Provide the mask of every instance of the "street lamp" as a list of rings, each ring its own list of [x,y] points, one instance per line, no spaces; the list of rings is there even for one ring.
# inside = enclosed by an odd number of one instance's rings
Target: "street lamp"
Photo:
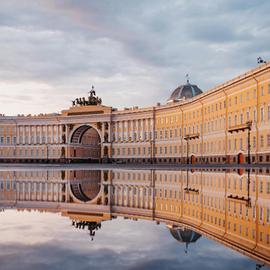
[[[187,184],[185,188],[184,189],[185,192],[188,193],[192,193],[199,194],[199,189],[191,188],[189,186],[189,170],[186,170],[187,174]]]
[[[243,196],[241,197],[237,195],[231,195],[233,194],[228,195],[228,197],[226,198],[241,202],[245,202],[247,207],[249,207],[250,209],[251,205],[250,190],[250,169],[247,170],[248,175],[247,176],[248,179],[247,184],[248,184],[247,191],[248,192],[247,197]]]
[[[247,147],[248,153],[248,164],[251,164],[251,158],[250,153],[251,147],[250,138],[250,134],[252,125],[252,121],[248,121],[244,124],[239,125],[229,128],[228,132],[232,134],[232,133],[236,132],[237,134],[239,131],[243,131],[247,130],[248,132],[248,143]]]

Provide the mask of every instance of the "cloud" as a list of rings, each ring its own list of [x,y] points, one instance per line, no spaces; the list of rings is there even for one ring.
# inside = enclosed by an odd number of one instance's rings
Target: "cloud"
[[[161,269],[222,269],[230,269],[234,270],[241,269],[254,269],[255,262],[244,256],[222,245],[209,240],[203,237],[196,242],[189,245],[188,254],[184,253],[185,245],[175,240],[164,224],[158,225],[151,221],[133,221],[119,218],[103,222],[101,229],[96,232],[94,241],[90,241],[87,231],[73,228],[70,220],[57,214],[33,212],[19,212],[8,210],[1,213],[1,219],[0,230],[1,234],[0,241],[1,252],[0,256],[1,268],[6,270],[25,269],[50,269],[54,270],[63,269],[75,269],[79,270],[94,269]]]
[[[270,4],[267,0],[254,0],[250,1],[238,0],[223,0],[198,2],[194,0],[144,1],[70,1],[23,1],[11,0],[0,2],[0,85],[5,83],[5,88],[0,87],[1,93],[7,91],[11,94],[20,96],[25,90],[24,84],[33,83],[32,88],[27,88],[35,103],[30,100],[20,106],[13,108],[2,102],[1,107],[2,111],[10,114],[40,112],[40,108],[46,108],[50,112],[67,108],[70,104],[70,100],[87,93],[89,87],[94,84],[105,104],[117,107],[125,107],[135,105],[145,106],[154,104],[159,101],[165,101],[173,89],[184,82],[186,73],[190,74],[192,82],[198,84],[204,91],[254,67],[258,56],[269,59],[270,55],[267,45],[270,41],[270,19],[268,15]],[[50,101],[48,106],[44,106],[44,100]]]

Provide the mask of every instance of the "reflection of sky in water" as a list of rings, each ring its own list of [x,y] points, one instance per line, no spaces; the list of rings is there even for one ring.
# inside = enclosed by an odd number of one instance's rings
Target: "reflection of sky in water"
[[[25,269],[74,269],[78,270],[91,269],[212,269],[255,269],[255,262],[246,257],[223,246],[205,238],[200,238],[196,243],[189,246],[188,254],[184,254],[184,245],[177,242],[170,234],[165,225],[157,225],[153,222],[124,220],[119,218],[115,220],[102,223],[102,228],[96,232],[95,240],[91,242],[86,230],[75,229],[68,218],[55,214],[48,213],[44,214],[31,212],[17,212],[10,210],[1,213],[0,236],[0,270]]]

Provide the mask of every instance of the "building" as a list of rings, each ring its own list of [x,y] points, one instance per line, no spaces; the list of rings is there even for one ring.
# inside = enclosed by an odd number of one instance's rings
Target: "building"
[[[99,228],[101,222],[119,217],[135,220],[142,219],[166,224],[175,238],[182,242],[189,243],[194,242],[202,235],[221,243],[243,254],[266,264],[270,266],[270,179],[269,168],[248,170],[240,173],[236,170],[194,170],[190,171],[130,170],[125,169],[94,171],[76,171],[70,170],[64,171],[60,170],[48,171],[42,169],[33,171],[29,170],[5,171],[0,172],[0,209],[13,207],[18,210],[32,210],[58,212],[70,218],[75,226],[90,228],[90,236],[93,236],[95,229]]]
[[[88,98],[79,98],[73,101],[73,106],[67,110],[63,110],[61,114],[55,114],[32,116],[0,116],[0,162],[77,162],[81,161],[96,162],[107,162],[114,161],[118,162],[185,163],[243,163],[249,161],[249,154],[252,163],[270,163],[270,62],[268,62],[204,93],[195,85],[188,83],[178,87],[173,91],[166,104],[143,108],[136,107],[119,110],[102,105],[100,98],[96,96],[93,88]]]

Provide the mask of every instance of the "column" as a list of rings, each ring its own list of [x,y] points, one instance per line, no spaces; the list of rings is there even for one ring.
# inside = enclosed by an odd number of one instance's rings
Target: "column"
[[[103,121],[102,126],[102,135],[101,142],[103,143],[104,142],[105,128],[105,124]]]
[[[39,200],[42,201],[43,199],[42,186],[42,182],[39,182],[39,186],[40,194]]]
[[[121,206],[124,206],[124,192],[125,188],[124,185],[121,185]]]
[[[112,134],[112,124],[110,121],[108,124],[108,140],[111,144],[112,140],[112,136],[111,138]]]
[[[52,125],[51,128],[51,143],[53,144],[55,141],[54,134],[56,133],[54,131],[55,125]]]
[[[31,198],[31,194],[32,186],[32,182],[28,182],[28,199],[30,202]]]
[[[34,185],[34,193],[33,191],[34,195],[34,200],[37,201],[37,193],[36,184],[37,186],[36,182],[31,183]]]
[[[134,187],[133,186],[130,187],[131,189],[129,193],[130,195],[130,200],[129,207],[134,207]]]
[[[62,185],[60,182],[58,185],[58,201],[61,202],[62,202]]]
[[[65,184],[65,202],[66,202],[70,201],[68,199],[68,182],[67,181],[63,184]]]
[[[146,187],[146,208],[149,209],[149,198],[150,200],[149,191],[149,187]]]
[[[126,140],[129,141],[130,133],[129,129],[130,125],[130,121],[126,121],[126,126],[127,124],[126,131]]]
[[[36,125],[32,127],[34,127],[34,144],[37,144],[37,126]]]
[[[108,205],[111,206],[112,204],[112,191],[111,193],[112,189],[111,183],[108,183],[108,196],[107,194],[108,198]]]
[[[139,208],[140,206],[140,188],[138,185],[137,190],[136,203],[136,207]]]
[[[20,144],[19,137],[20,139],[20,126],[17,126],[16,129],[16,144]]]
[[[118,142],[118,122],[115,122],[115,141]]]
[[[45,125],[45,143],[48,144],[48,125]]]
[[[117,207],[118,203],[118,187],[119,186],[115,185],[114,199],[114,203]]]
[[[26,133],[25,126],[22,126],[22,143],[25,144],[26,142],[25,137]]]
[[[48,201],[48,182],[45,182],[45,200]]]
[[[145,141],[146,138],[145,137],[146,123],[146,119],[142,119],[141,122],[141,136],[143,141]]]
[[[69,129],[67,123],[65,126],[66,142],[67,143],[69,143]]]
[[[122,141],[125,141],[126,137],[125,139],[125,121],[122,121]]]
[[[101,201],[102,205],[105,205],[105,195],[104,188],[105,190],[105,185],[103,182],[102,187],[102,194],[101,198],[102,196]]]
[[[124,141],[125,139],[125,121],[122,121],[121,124],[122,129],[121,132],[122,130],[121,135],[122,133],[121,137],[121,141]]]
[[[132,120],[130,121],[131,127],[131,139],[133,143],[134,140],[134,120]]]
[[[31,134],[32,136],[31,132],[32,134],[31,130],[31,126],[29,125],[28,139],[28,144],[32,144],[31,139]]]
[[[61,141],[60,134],[60,127],[62,126],[58,125],[57,126],[57,141],[56,141],[58,145]]]
[[[139,140],[139,120],[135,120],[135,128],[136,136],[136,140]]]
[[[61,125],[59,125],[59,139],[58,143],[61,144],[62,143],[62,139],[63,133],[62,135],[63,126]]]
[[[128,208],[129,204],[129,187],[127,184],[126,189],[126,202],[125,206],[127,206]]]
[[[23,182],[22,185],[22,200],[24,201],[26,196],[25,195],[25,182]]]

